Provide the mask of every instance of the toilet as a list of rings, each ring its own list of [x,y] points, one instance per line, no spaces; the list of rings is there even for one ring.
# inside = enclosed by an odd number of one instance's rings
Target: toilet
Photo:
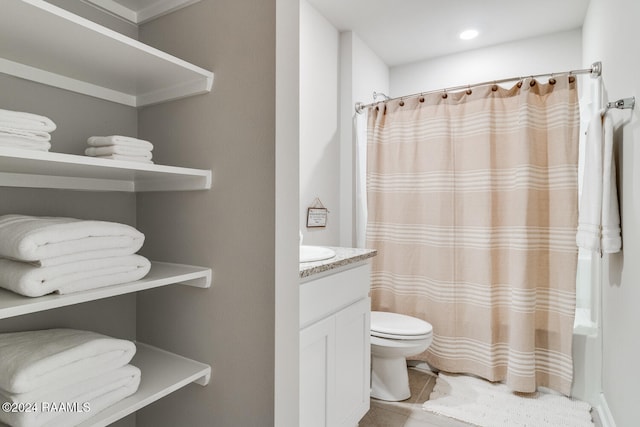
[[[391,401],[399,401],[407,399],[411,396],[409,387],[406,357],[421,353],[427,349],[432,341],[432,326],[427,322],[410,316],[387,312],[371,311],[371,397],[382,400]]]

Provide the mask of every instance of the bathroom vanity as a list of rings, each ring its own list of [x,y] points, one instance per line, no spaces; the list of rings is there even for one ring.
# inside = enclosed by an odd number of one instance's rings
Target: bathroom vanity
[[[376,255],[376,250],[344,248],[331,248],[336,254],[333,258],[320,261],[300,263],[300,425],[307,427],[331,427],[342,426],[355,427],[369,409],[370,381],[370,300],[369,296],[371,268],[369,259]]]

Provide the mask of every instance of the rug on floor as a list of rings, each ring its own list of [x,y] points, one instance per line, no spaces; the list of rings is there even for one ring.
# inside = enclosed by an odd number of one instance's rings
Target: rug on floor
[[[557,394],[539,392],[530,395],[514,394],[503,384],[490,382],[474,377],[463,375],[447,374],[440,372],[428,401],[423,404],[424,410],[483,427],[593,427],[589,404]]]

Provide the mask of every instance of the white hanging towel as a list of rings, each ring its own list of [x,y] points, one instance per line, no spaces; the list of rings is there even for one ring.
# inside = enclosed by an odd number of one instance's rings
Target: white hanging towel
[[[594,116],[589,125],[585,147],[585,161],[582,193],[580,202],[578,228],[576,236],[576,242],[579,247],[588,250],[603,253],[615,253],[621,250],[621,240],[620,219],[617,194],[615,162],[613,156],[613,126],[604,109]]]
[[[0,109],[0,127],[2,127],[32,131],[51,132],[56,129],[56,125],[52,120],[47,117],[30,113],[22,112]]]
[[[101,369],[97,369],[98,376],[61,387],[55,384],[29,393],[17,394],[5,394],[0,391],[0,401],[5,402],[31,405],[35,404],[38,410],[34,412],[10,412],[0,411],[0,420],[14,427],[68,427],[75,426],[94,415],[137,391],[141,377],[141,371],[136,367],[129,364],[120,368],[103,373]],[[62,404],[70,410],[52,410],[52,404]]]
[[[4,395],[27,393],[49,387],[61,387],[81,381],[121,367],[129,363],[135,354],[136,348],[134,343],[126,340],[112,338],[95,332],[71,329],[50,329],[44,330],[6,333],[0,334],[0,390]]]

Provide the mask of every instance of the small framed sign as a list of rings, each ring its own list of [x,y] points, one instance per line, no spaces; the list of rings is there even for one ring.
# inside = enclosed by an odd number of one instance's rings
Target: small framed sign
[[[326,227],[328,210],[325,208],[321,208],[312,207],[308,208],[307,221],[307,228],[316,227]]]

